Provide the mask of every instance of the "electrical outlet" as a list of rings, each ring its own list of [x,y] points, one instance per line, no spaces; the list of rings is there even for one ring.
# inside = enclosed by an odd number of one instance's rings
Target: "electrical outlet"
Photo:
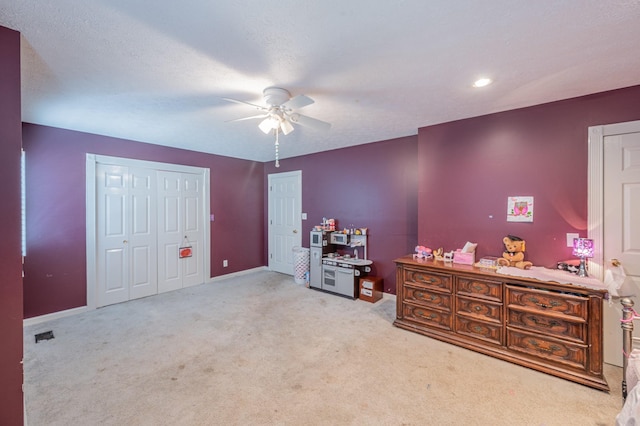
[[[223,260],[223,267],[228,267],[228,260],[224,259],[226,260]]]
[[[573,247],[573,241],[575,238],[579,238],[579,234],[577,233],[567,233],[566,236],[567,240],[566,241],[567,247]]]

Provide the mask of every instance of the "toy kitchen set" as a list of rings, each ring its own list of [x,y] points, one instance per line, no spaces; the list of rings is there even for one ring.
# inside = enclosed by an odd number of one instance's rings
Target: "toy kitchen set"
[[[358,278],[370,272],[372,261],[367,259],[367,229],[350,227],[342,230],[336,230],[335,219],[323,219],[322,225],[314,227],[310,234],[310,256],[309,287],[355,299],[359,296]]]

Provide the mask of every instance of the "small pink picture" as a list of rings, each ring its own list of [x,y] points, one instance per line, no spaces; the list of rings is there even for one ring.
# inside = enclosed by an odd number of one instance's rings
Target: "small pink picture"
[[[534,198],[530,196],[513,196],[508,198],[507,221],[510,222],[533,222],[533,206]]]

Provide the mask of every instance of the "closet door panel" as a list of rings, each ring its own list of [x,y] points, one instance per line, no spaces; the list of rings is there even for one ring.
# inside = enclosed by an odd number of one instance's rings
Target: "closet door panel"
[[[156,172],[150,169],[136,168],[129,168],[130,179],[129,194],[131,209],[129,215],[131,224],[128,241],[130,261],[130,299],[145,297],[158,293],[157,268],[157,246],[156,231],[157,225]]]
[[[158,293],[170,291],[182,288],[182,273],[179,255],[179,247],[183,244],[184,238],[182,231],[181,182],[181,173],[166,171],[158,171],[157,176],[159,184],[158,201],[162,207],[158,211],[158,242],[160,257],[158,269]]]
[[[129,300],[129,277],[128,273],[129,263],[129,253],[128,238],[129,226],[127,212],[129,208],[128,187],[128,168],[119,166],[98,164],[96,170],[96,198],[97,226],[96,233],[97,245],[96,260],[97,282],[97,306],[104,306]]]
[[[202,212],[203,207],[202,203],[203,197],[202,193],[203,189],[203,184],[201,175],[182,173],[182,191],[181,198],[184,211],[183,230],[188,243],[192,248],[192,255],[182,259],[183,286],[190,286],[200,284],[204,282],[203,248],[204,225],[202,222],[203,213]]]

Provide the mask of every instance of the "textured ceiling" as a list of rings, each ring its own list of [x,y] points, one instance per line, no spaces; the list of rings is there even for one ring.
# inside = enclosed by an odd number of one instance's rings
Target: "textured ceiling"
[[[298,126],[293,133],[280,137],[280,153],[283,158],[416,134],[419,127],[592,93],[640,84],[640,1],[565,0],[545,1],[517,0],[333,0],[315,1],[277,0],[236,1],[187,0],[172,2],[155,0],[0,0],[0,25],[22,32],[22,121],[265,162],[273,159],[273,137],[258,130],[259,119],[228,123],[233,119],[257,114],[249,107],[221,100],[224,96],[262,105],[262,89],[272,85],[288,89],[292,95],[305,94],[317,102],[298,111],[333,124],[327,132]],[[495,83],[479,90],[470,86],[478,76],[490,76]]]

